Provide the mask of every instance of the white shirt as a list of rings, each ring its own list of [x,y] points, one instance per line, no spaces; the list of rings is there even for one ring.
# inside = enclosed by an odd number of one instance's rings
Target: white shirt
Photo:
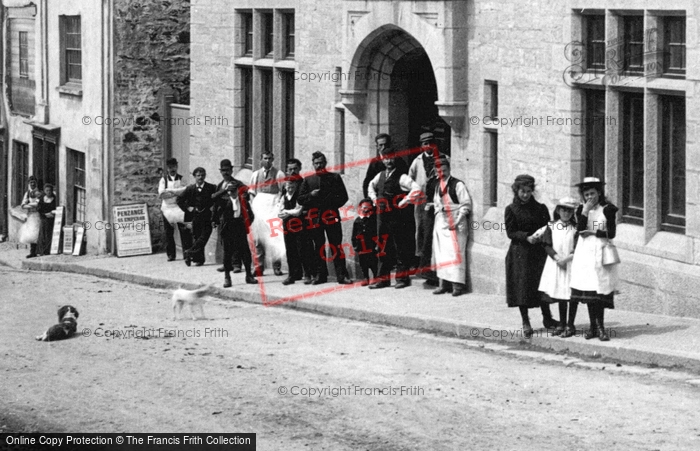
[[[406,174],[402,174],[399,179],[399,184],[402,190],[410,192],[407,195],[398,205],[402,207],[408,203],[410,199],[413,199],[420,194],[421,190],[420,186],[407,175]],[[393,174],[396,169],[389,171],[383,171],[376,175],[373,180],[369,183],[368,190],[368,195],[375,204],[378,197],[377,188],[382,173],[386,173],[386,177],[387,179]]]

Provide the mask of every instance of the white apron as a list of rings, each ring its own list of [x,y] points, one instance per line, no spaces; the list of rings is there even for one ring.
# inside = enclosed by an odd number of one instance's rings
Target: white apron
[[[565,300],[570,300],[570,286],[572,261],[568,262],[565,268],[560,267],[553,258],[548,256],[542,274],[538,290],[545,293],[552,299]],[[551,228],[552,240],[552,247],[560,258],[566,258],[574,251],[574,240],[576,232],[575,226],[571,225],[567,225],[560,221],[547,225]]]
[[[40,215],[35,209],[28,210],[26,222],[21,226],[19,234],[19,242],[25,244],[35,244],[37,243],[40,230],[40,226],[41,222]]]
[[[617,265],[602,266],[602,248],[608,242],[607,238],[599,238],[592,235],[587,237],[580,236],[574,254],[571,270],[571,288],[583,291],[593,291],[599,294],[606,295],[611,293],[616,289],[618,280]],[[589,212],[587,231],[606,230],[606,219],[603,213],[603,207],[599,204]]]
[[[468,235],[467,215],[463,215],[455,230],[449,230],[448,210],[454,224],[459,211],[460,205],[452,203],[448,191],[441,200],[437,188],[434,199],[436,213],[432,237],[433,243],[432,264],[435,265],[437,277],[444,280],[455,283],[466,283],[467,258],[466,254]]]
[[[177,195],[163,200],[162,199],[161,211],[166,220],[171,224],[175,225],[178,223],[184,223],[185,215],[184,211],[177,205]],[[166,184],[166,188],[182,188],[181,180],[175,180],[173,181],[169,180],[167,174],[165,177]]]
[[[261,245],[265,250],[265,260],[266,266],[272,267],[273,261],[284,260],[286,254],[284,240],[284,235],[277,229],[273,238],[268,220],[273,218],[277,221],[281,221],[278,215],[280,211],[277,200],[277,195],[266,193],[258,193],[254,198],[251,204],[255,219],[252,224],[252,230],[256,245]]]

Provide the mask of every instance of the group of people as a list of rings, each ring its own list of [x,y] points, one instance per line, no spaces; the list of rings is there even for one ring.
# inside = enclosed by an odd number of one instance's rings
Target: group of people
[[[42,190],[39,189],[36,177],[32,175],[28,180],[28,187],[23,197],[21,208],[27,211],[27,218],[20,230],[19,239],[21,243],[30,245],[30,252],[25,258],[33,258],[39,256],[50,254],[54,224],[55,212],[57,204],[53,184],[45,183]]]
[[[590,326],[583,335],[587,340],[597,337],[602,341],[611,340],[604,323],[605,309],[614,309],[614,292],[617,286],[617,261],[606,261],[603,250],[616,235],[616,215],[618,208],[607,200],[604,194],[604,183],[596,177],[586,177],[578,186],[583,204],[570,197],[561,198],[555,207],[552,222],[547,207],[534,199],[535,180],[531,175],[524,174],[516,177],[512,187],[514,195],[513,203],[506,207],[505,214],[506,231],[511,242],[506,258],[506,282],[508,307],[519,307],[523,324],[523,335],[528,338],[534,334],[527,311],[531,308],[541,308],[544,327],[554,329],[553,334],[566,338],[576,335],[575,320],[579,302],[588,306]],[[558,304],[560,321],[553,320],[549,304]]]
[[[274,166],[274,156],[267,151],[261,155],[261,169],[255,171],[248,186],[233,177],[230,160],[222,160],[220,166],[223,179],[217,186],[207,183],[205,169],[194,169],[195,183],[186,186],[177,170],[177,160],[167,160],[168,172],[160,182],[159,190],[164,218],[168,261],[175,260],[174,229],[179,227],[186,265],[202,266],[204,262],[204,248],[215,226],[219,229],[219,239],[224,251],[224,266],[218,269],[225,273],[224,287],[231,286],[231,272],[241,272],[241,263],[245,267],[247,283],[256,283],[255,275],[262,275],[266,266],[272,266],[275,275],[281,275],[281,259],[286,256],[289,273],[282,283],[288,285],[303,280],[304,284],[320,285],[329,281],[327,262],[333,262],[337,283],[344,285],[351,284],[345,258],[357,253],[362,272],[362,285],[377,290],[391,286],[391,272],[395,269],[396,289],[411,285],[410,275],[419,274],[425,278],[424,286],[437,294],[451,293],[458,296],[468,292],[466,249],[471,198],[464,183],[451,176],[449,157],[438,152],[436,140],[431,132],[420,136],[421,152],[409,165],[392,149],[390,136],[382,133],[375,138],[377,156],[369,165],[363,185],[364,196],[357,206],[351,239],[344,243],[342,224],[354,206],[345,206],[349,198],[341,175],[326,170],[327,160],[322,151],[312,154],[313,174],[301,177],[302,162],[297,159],[289,159],[284,172]],[[251,248],[255,251],[257,268],[251,262]],[[191,233],[184,223],[192,222]]]

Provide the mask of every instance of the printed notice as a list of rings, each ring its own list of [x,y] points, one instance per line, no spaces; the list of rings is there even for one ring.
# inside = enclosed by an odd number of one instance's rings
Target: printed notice
[[[113,207],[113,229],[116,237],[117,257],[152,254],[149,220],[147,204],[143,204],[122,205]]]

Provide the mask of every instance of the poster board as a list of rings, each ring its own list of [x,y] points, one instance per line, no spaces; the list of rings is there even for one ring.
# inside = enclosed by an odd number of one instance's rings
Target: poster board
[[[72,255],[77,256],[81,255],[81,252],[84,239],[85,228],[81,226],[77,226],[76,229],[76,235],[74,248],[72,254]]]
[[[54,225],[52,237],[51,242],[50,255],[56,255],[60,253],[61,235],[63,223],[64,210],[64,206],[57,206],[55,212]]]
[[[151,254],[152,252],[149,217],[148,214],[147,204],[141,204],[119,205],[113,207],[113,215],[112,228],[116,239],[117,255],[119,257]]]
[[[63,227],[63,246],[62,254],[71,254],[73,247],[73,242],[74,230],[72,226],[67,227]]]

